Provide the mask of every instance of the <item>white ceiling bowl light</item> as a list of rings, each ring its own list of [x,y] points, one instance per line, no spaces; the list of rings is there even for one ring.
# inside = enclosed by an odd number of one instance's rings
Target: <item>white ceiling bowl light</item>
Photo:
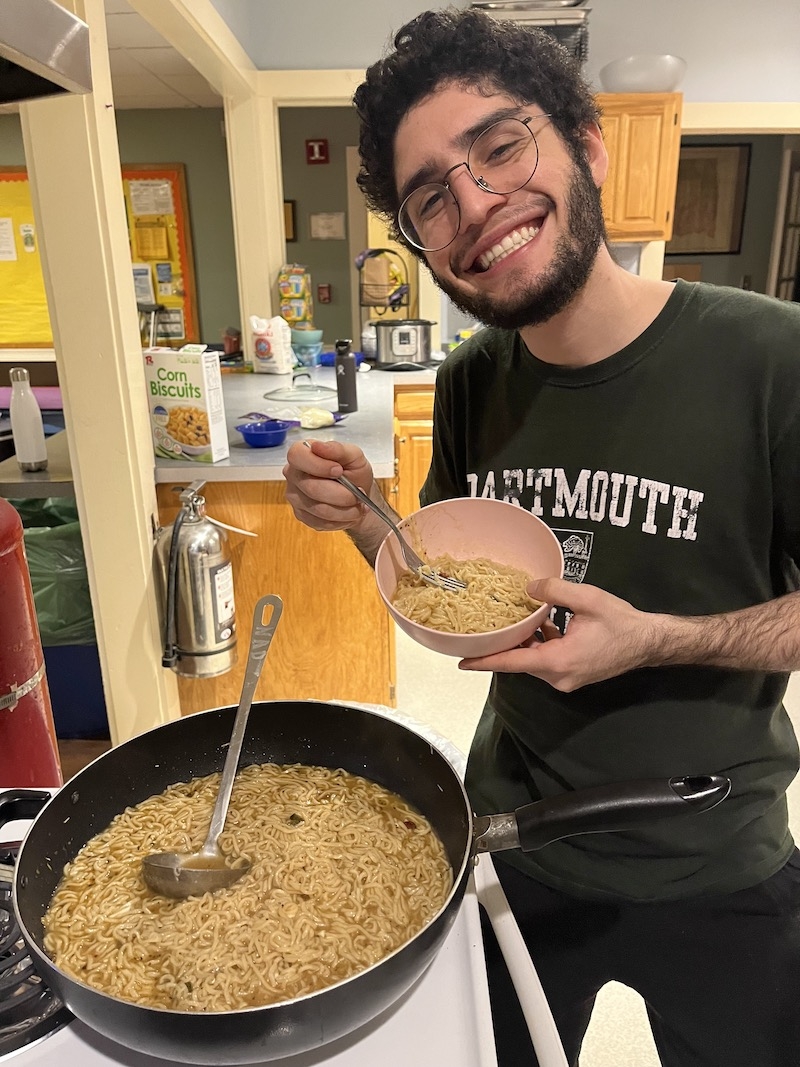
[[[684,59],[670,54],[639,54],[617,59],[604,66],[599,72],[599,79],[604,90],[608,92],[674,92],[680,86],[688,66]]]

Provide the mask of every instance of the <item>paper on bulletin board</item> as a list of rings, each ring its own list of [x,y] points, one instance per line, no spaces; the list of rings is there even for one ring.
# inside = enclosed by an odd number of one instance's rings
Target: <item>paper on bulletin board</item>
[[[50,347],[53,342],[52,333],[40,258],[34,237],[35,229],[32,203],[25,169],[9,168],[0,170],[0,347]]]
[[[137,303],[142,304],[155,304],[156,302],[153,287],[152,276],[149,264],[143,263],[133,263],[132,267],[134,282],[135,295]]]
[[[170,182],[163,178],[129,179],[128,186],[131,210],[135,216],[161,215],[175,215],[175,205]]]
[[[14,239],[13,220],[11,217],[0,218],[0,261],[4,261],[8,262],[17,260],[16,246]]]
[[[165,225],[158,223],[147,223],[137,222],[135,228],[134,242],[139,256],[144,259],[153,260],[158,259],[165,260],[169,258],[169,250],[168,231]]]

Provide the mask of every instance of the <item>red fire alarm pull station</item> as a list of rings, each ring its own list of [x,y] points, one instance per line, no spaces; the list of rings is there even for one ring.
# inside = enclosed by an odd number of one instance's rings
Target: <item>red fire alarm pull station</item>
[[[328,164],[329,160],[328,139],[314,139],[305,141],[306,155],[306,161],[308,165]]]
[[[330,304],[332,300],[332,289],[330,284],[326,283],[322,283],[317,286],[317,299],[320,304]]]

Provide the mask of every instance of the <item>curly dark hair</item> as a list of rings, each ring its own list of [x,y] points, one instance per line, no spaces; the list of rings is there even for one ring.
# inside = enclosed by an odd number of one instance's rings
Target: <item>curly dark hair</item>
[[[599,120],[599,110],[573,56],[546,31],[509,22],[499,22],[475,9],[447,9],[424,12],[402,27],[394,37],[394,51],[370,66],[352,98],[361,122],[359,150],[361,166],[357,181],[371,209],[387,221],[395,238],[407,244],[395,225],[399,207],[394,172],[394,138],[399,125],[411,107],[446,83],[475,87],[484,94],[503,92],[522,104],[535,103],[548,115],[574,158],[586,158],[581,137],[588,125]]]

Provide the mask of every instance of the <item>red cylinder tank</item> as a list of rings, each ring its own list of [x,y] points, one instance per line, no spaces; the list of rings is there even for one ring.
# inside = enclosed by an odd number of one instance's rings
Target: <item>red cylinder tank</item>
[[[54,788],[63,784],[49,693],[45,676],[44,659],[35,611],[31,581],[24,550],[22,521],[12,505],[0,497],[0,787]]]

